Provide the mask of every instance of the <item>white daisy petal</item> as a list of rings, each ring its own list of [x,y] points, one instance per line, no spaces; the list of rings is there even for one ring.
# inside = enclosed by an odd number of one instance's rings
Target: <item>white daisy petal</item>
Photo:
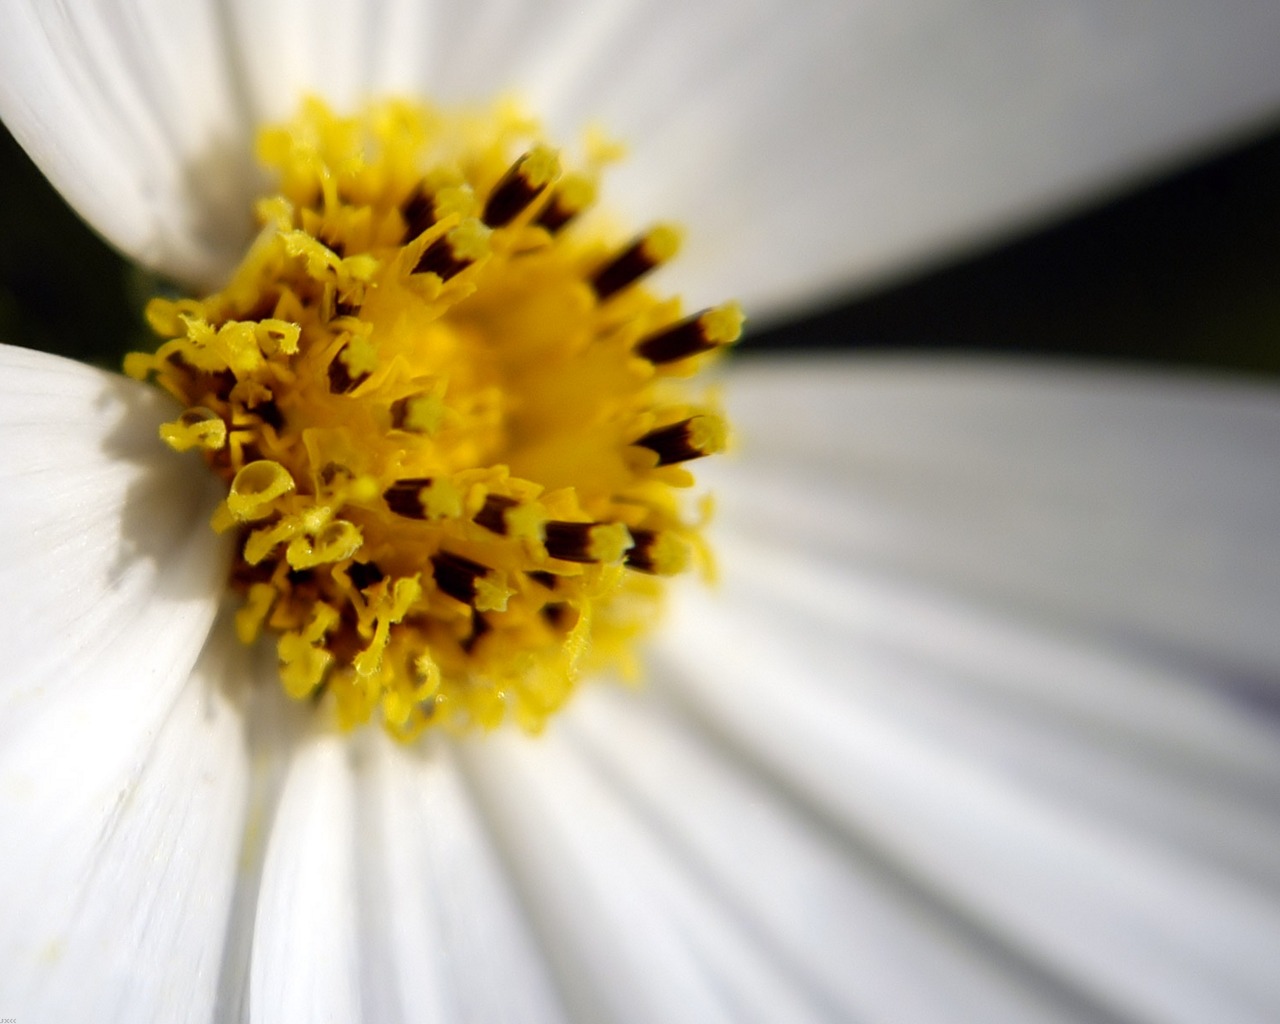
[[[246,785],[243,836],[229,904],[227,927],[212,1019],[217,1022],[250,1021],[249,985],[254,951],[254,933],[268,848],[275,831],[276,820],[296,752],[314,725],[314,707],[284,699],[280,690],[277,656],[273,645],[266,642],[248,648],[237,643],[230,644],[235,653],[227,666],[222,685],[235,694],[241,713],[243,738],[249,769]]]
[[[776,784],[655,697],[653,690],[637,695],[597,685],[584,692],[564,719],[589,752],[598,773],[640,806],[654,831],[668,838],[711,892],[731,906],[744,927],[762,936],[776,961],[785,965],[834,1020],[937,1022],[1070,1020],[1081,1004],[1064,991],[1046,991],[1036,970],[1013,956],[998,958],[942,904],[928,899],[872,851],[842,841]]]
[[[93,721],[107,732],[139,728],[139,708],[160,715],[189,674],[213,622],[226,563],[225,547],[206,526],[215,498],[189,464],[160,443],[155,426],[172,412],[165,397],[136,383],[56,357],[0,345],[0,574],[0,587],[11,599],[0,622],[0,643],[7,660],[0,733],[6,747],[25,742],[31,728],[56,728],[55,722]]]
[[[856,4],[609,4],[440,2],[213,4],[78,5],[74,10],[27,1],[17,6],[0,44],[0,114],[61,190],[97,228],[132,255],[177,276],[203,280],[226,265],[248,227],[250,120],[283,116],[306,91],[348,106],[374,90],[409,90],[447,101],[488,99],[503,91],[520,92],[566,142],[596,121],[633,145],[633,156],[609,181],[610,203],[638,222],[673,216],[691,228],[680,284],[695,304],[742,294],[761,312],[866,280],[1041,214],[1255,123],[1280,108],[1275,64],[1280,8],[1248,0],[1119,5],[1095,0],[1025,6],[1014,13],[993,0],[865,0]]]
[[[210,281],[239,256],[252,223],[248,203],[254,179],[246,118],[238,92],[236,55],[229,49],[217,4],[107,1],[69,6],[26,1],[10,6],[0,44],[0,117],[45,173],[80,214],[122,250],[147,265],[187,280]]]
[[[602,782],[590,761],[554,730],[536,739],[507,733],[462,749],[462,761],[488,815],[554,967],[572,1019],[599,1021],[811,1021],[826,1017],[757,936],[750,933],[714,895],[687,859],[672,851],[623,798],[623,792]]]
[[[1213,658],[1244,687],[1265,687],[1280,665],[1280,636],[1272,627],[1280,613],[1280,477],[1272,471],[1280,439],[1280,400],[1275,389],[1083,370],[1036,373],[1012,364],[828,361],[810,364],[740,366],[731,393],[745,456],[741,472],[725,459],[709,463],[702,474],[712,487],[743,498],[725,502],[734,531],[803,548],[817,559],[841,558],[980,595],[993,604],[1085,629],[1170,658]]]
[[[1094,747],[1108,740],[1065,722],[1055,740],[1065,769],[1046,786],[1039,761],[1023,776],[1003,753],[1014,743],[1030,744],[1036,730],[979,749],[962,720],[955,739],[938,723],[948,698],[964,681],[942,677],[936,704],[904,710],[875,693],[912,669],[908,653],[890,675],[878,645],[853,643],[828,621],[787,626],[735,603],[717,611],[700,600],[681,608],[682,626],[663,635],[673,686],[703,721],[858,841],[894,864],[941,903],[957,907],[972,929],[1002,953],[1038,963],[1056,985],[1118,1015],[1174,1021],[1263,1019],[1280,1004],[1280,993],[1266,952],[1280,942],[1280,913],[1271,886],[1221,867],[1116,816],[1099,812],[1071,790],[1070,779],[1094,769]],[[994,699],[978,691],[967,699],[993,701],[988,732],[1026,728]],[[1106,765],[1124,790],[1140,787],[1143,774],[1120,763]],[[1192,777],[1181,810],[1191,815],[1203,801]],[[929,701],[930,691],[915,683],[916,704]],[[1150,756],[1176,761],[1176,746]],[[933,733],[919,728],[920,718],[935,720]]]
[[[206,1021],[212,1017],[243,820],[246,761],[241,744],[241,719],[224,688],[226,645],[211,645],[189,679],[136,675],[147,687],[129,687],[131,673],[100,668],[80,708],[60,706],[5,741],[0,757],[0,849],[5,867],[0,942],[6,969],[0,979],[0,1001],[21,1017],[71,1022]],[[104,708],[91,690],[125,706]]]
[[[1083,517],[1096,487],[1112,487],[1098,433],[1145,472],[1141,482],[1122,488],[1122,515],[1153,522],[1185,500],[1183,536],[1202,542],[1214,557],[1178,569],[1211,614],[1223,569],[1244,564],[1233,542],[1267,565],[1276,541],[1240,517],[1238,490],[1206,499],[1197,474],[1230,477],[1257,500],[1253,475],[1266,472],[1278,420],[1269,393],[1236,388],[1106,388],[1079,376],[972,374],[937,381],[923,371],[841,372],[825,367],[775,372],[738,390],[743,446],[767,472],[740,479],[722,472],[724,594],[685,593],[661,639],[660,683],[722,741],[943,905],[1001,956],[1038,967],[1047,986],[1109,1013],[1162,1020],[1265,1020],[1280,1008],[1280,991],[1266,953],[1280,941],[1277,784],[1280,780],[1280,737],[1264,708],[1274,691],[1241,691],[1234,653],[1204,632],[1139,630],[1142,613],[1112,616],[1114,623],[1066,614],[1080,606],[1060,594],[1090,580],[1088,567],[1065,576],[1033,545],[982,546],[984,533],[1008,533],[1007,520],[973,514],[970,490],[953,484],[970,472],[992,493],[988,516],[1005,502],[1025,521],[1064,505]],[[914,535],[926,545],[938,534],[1019,563],[1025,591],[1003,590],[905,558],[922,508],[931,527]],[[838,535],[794,484],[820,470],[845,496],[842,532],[856,539],[864,523],[874,523],[886,560],[876,568],[861,567],[862,552],[822,543]],[[901,518],[867,516],[857,499],[896,494],[899,461],[916,472],[919,486]],[[1236,595],[1242,637],[1275,618],[1275,580]],[[1148,551],[1115,550],[1109,584],[1142,596]],[[1101,512],[1068,538],[1087,567],[1113,544]],[[1275,678],[1272,648],[1255,635],[1242,654]],[[943,451],[926,453],[924,423]],[[1036,456],[1058,471],[1030,467]]]
[[[357,925],[355,795],[348,740],[336,734],[316,735],[301,743],[293,758],[271,826],[254,921],[248,1004],[250,1020],[299,1024],[332,1020],[358,1024],[364,1017],[360,999],[359,974],[361,951]]]
[[[367,759],[361,772],[357,832],[361,837],[359,886],[365,993],[369,1018],[384,1023],[558,1021],[564,1017],[544,961],[474,802],[462,786],[452,750],[445,744],[425,750],[402,748],[383,735],[370,735],[364,749]]]
[[[671,216],[692,227],[677,278],[694,306],[740,295],[756,313],[775,314],[806,300],[870,283],[1060,211],[1267,120],[1280,111],[1280,82],[1273,70],[1280,53],[1280,7],[1247,0],[1149,3],[1088,0],[1009,5],[998,0],[866,0],[846,4],[746,5],[729,1],[718,5],[649,5],[581,60],[581,72],[554,112],[566,123],[596,117],[632,144],[632,157],[609,178],[610,193],[634,219]]]
[[[34,1012],[46,1006],[57,1019],[135,1019],[128,1006],[150,1006],[174,1019],[209,1002],[208,985],[184,992],[133,955],[138,950],[166,951],[195,978],[215,969],[221,943],[222,900],[236,844],[238,750],[226,698],[211,687],[212,661],[192,670],[212,624],[226,553],[206,525],[212,503],[154,432],[166,400],[141,386],[63,359],[0,346],[0,586],[12,599],[0,624],[0,646],[8,659],[0,699],[0,844],[4,852],[3,991]],[[193,794],[206,805],[198,822],[190,818]],[[93,1006],[78,1002],[89,991],[100,996]]]
[[[335,107],[349,109],[365,99],[373,70],[380,58],[372,40],[392,4],[379,0],[364,5],[337,0],[275,0],[266,4],[249,0],[235,0],[224,9],[243,87],[256,123],[282,119],[294,114],[301,99],[309,94],[321,94]]]

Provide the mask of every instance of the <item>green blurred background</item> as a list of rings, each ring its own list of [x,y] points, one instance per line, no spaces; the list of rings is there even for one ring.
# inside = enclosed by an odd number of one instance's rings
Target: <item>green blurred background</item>
[[[1273,132],[1060,223],[851,299],[837,308],[748,337],[741,349],[747,355],[780,347],[853,347],[874,351],[1010,352],[1164,364],[1274,377],[1280,373],[1280,123]],[[49,187],[6,133],[0,149],[0,338],[117,368],[121,354],[135,344],[148,345],[138,314],[155,283],[134,271],[82,225]]]

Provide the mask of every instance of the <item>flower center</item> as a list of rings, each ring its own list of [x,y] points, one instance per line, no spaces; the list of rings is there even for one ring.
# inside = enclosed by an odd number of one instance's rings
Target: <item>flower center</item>
[[[155,354],[131,353],[124,368],[134,378],[152,377],[186,408],[160,434],[177,451],[197,449],[229,487],[212,527],[238,533],[231,585],[244,597],[235,624],[243,642],[274,632],[284,690],[297,699],[326,695],[344,728],[378,716],[394,734],[410,739],[430,724],[492,727],[509,715],[534,730],[566,700],[586,662],[624,664],[631,639],[654,617],[658,577],[677,573],[698,550],[696,526],[678,498],[692,480],[682,464],[723,448],[726,429],[716,411],[686,394],[685,378],[739,335],[742,317],[735,304],[682,317],[678,301],[655,298],[642,279],[676,253],[678,234],[659,226],[620,246],[584,224],[608,150],[597,144],[576,173],[563,174],[557,153],[538,140],[536,126],[507,109],[480,117],[391,102],[348,120],[311,100],[294,122],[261,134],[259,155],[278,174],[278,194],[257,204],[262,230],[225,289],[202,300],[152,300],[147,319],[165,340]]]

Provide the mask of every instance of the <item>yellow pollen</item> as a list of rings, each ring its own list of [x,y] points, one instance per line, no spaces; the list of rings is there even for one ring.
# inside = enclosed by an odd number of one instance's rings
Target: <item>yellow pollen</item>
[[[725,306],[710,310],[702,315],[699,321],[708,342],[717,345],[732,344],[740,338],[745,318],[738,303],[730,303]]]
[[[455,259],[474,262],[488,255],[490,230],[477,219],[469,219],[448,233],[447,237]]]
[[[587,223],[601,169],[617,153],[595,142],[576,163],[544,142],[535,123],[506,107],[490,113],[454,112],[391,101],[342,118],[314,99],[290,123],[263,131],[258,148],[278,190],[256,204],[260,233],[223,289],[203,299],[152,300],[147,321],[164,340],[155,353],[130,353],[125,372],[154,380],[184,407],[159,433],[173,449],[198,452],[228,489],[211,525],[237,538],[230,585],[242,598],[234,626],[242,643],[273,637],[284,692],[327,705],[345,729],[374,719],[399,738],[412,739],[427,727],[490,728],[509,718],[534,731],[567,700],[584,670],[629,665],[632,641],[654,620],[662,578],[684,570],[703,546],[681,491],[693,481],[683,464],[725,448],[726,428],[716,409],[683,381],[741,334],[742,313],[734,303],[690,315],[649,291],[644,277],[677,254],[680,231],[663,224],[628,239],[604,235]]]
[[[681,240],[679,229],[672,225],[659,225],[646,234],[643,241],[642,250],[645,256],[651,261],[656,264],[667,262],[676,256],[680,248]]]
[[[558,190],[558,198],[565,208],[577,212],[584,210],[594,203],[596,198],[596,190],[593,181],[580,175],[570,175],[561,180]]]

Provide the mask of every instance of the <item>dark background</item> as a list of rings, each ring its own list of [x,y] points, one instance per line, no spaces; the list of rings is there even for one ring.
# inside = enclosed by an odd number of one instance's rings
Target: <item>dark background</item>
[[[1063,222],[849,300],[837,308],[748,337],[740,348],[744,356],[779,348],[853,348],[871,351],[1017,352],[1033,357],[1075,357],[1207,368],[1251,375],[1280,375],[1280,124],[1269,134]],[[73,216],[6,133],[0,144],[0,339],[117,367],[128,348],[152,346],[138,318],[141,304],[157,285],[129,267]]]

